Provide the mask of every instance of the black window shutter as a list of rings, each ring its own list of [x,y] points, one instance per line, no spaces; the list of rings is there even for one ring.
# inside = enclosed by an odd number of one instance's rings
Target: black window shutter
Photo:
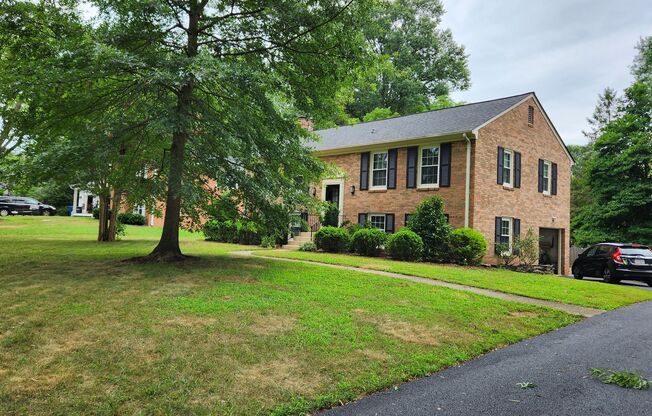
[[[503,185],[503,176],[504,154],[504,148],[499,146],[498,148],[497,157],[497,184]]]
[[[495,217],[495,244],[499,244],[501,240],[501,233],[502,217]]]
[[[439,187],[450,187],[451,163],[452,143],[444,143],[440,145],[440,164]]]
[[[413,147],[407,147],[407,167],[406,176],[407,180],[406,187],[409,188],[416,188],[416,182],[418,149],[417,145]]]
[[[367,219],[367,213],[359,213],[358,216],[358,224],[364,226],[366,225]]]
[[[543,191],[543,171],[544,161],[541,159],[539,159],[538,166],[538,192],[542,193]]]
[[[519,152],[515,152],[514,155],[514,187],[516,188],[520,188],[521,186],[521,153]]]
[[[369,170],[369,161],[370,153],[368,152],[361,153],[360,174],[360,190],[368,190]]]
[[[556,163],[552,163],[552,169],[551,190],[551,194],[553,195],[557,195],[557,185],[558,179],[557,181],[558,171],[558,166]]]
[[[392,214],[387,213],[389,214],[385,214],[385,229],[386,233],[393,233],[394,231],[395,220],[395,216],[392,212]]]
[[[513,240],[520,239],[521,229],[521,220],[517,218],[513,218],[513,237],[512,235]]]
[[[388,149],[388,174],[387,189],[396,189],[396,179],[397,157],[397,149]]]
[[[411,218],[413,214],[409,213],[405,213],[404,220],[404,225],[407,226],[408,222]]]
[[[521,223],[520,219],[516,218],[512,218],[512,229],[513,227],[512,234],[512,241],[515,242],[519,240],[520,240],[521,227]],[[520,254],[518,249],[514,250],[514,251],[516,255]]]

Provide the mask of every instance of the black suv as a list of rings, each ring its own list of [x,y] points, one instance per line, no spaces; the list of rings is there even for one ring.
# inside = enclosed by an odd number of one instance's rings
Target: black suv
[[[47,205],[40,202],[33,198],[28,197],[10,196],[0,196],[0,216],[17,215],[43,215],[47,216],[55,214],[56,210],[53,206]]]
[[[581,254],[574,262],[572,268],[573,275],[577,279],[581,279],[585,276],[600,277],[607,283],[618,283],[621,279],[638,280],[644,281],[652,287],[652,250],[646,246],[635,244],[613,243],[602,243],[590,247]]]

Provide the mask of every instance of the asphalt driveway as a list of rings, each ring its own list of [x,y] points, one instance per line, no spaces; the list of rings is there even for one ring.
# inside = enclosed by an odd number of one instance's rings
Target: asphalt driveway
[[[601,367],[617,370],[640,370],[648,378],[652,378],[652,301],[598,315],[560,330],[534,338],[488,354],[464,364],[365,398],[361,400],[323,413],[328,416],[345,415],[493,415],[643,415],[652,412],[652,390],[642,391],[625,389],[612,385],[605,385],[589,377],[589,368]],[[516,385],[520,382],[536,383],[536,388],[524,390]]]
[[[648,286],[645,282],[634,280],[622,280],[617,284],[621,285],[634,287],[647,290],[652,290],[652,287]],[[591,281],[600,282],[604,283],[602,278],[584,277],[583,281],[584,280]],[[561,277],[573,279],[573,276],[561,276]]]

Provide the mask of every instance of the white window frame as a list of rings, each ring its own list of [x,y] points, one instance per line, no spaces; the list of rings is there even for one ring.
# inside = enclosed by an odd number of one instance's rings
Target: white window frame
[[[418,151],[417,176],[417,188],[434,189],[439,188],[440,176],[441,152],[440,145],[430,144],[432,145],[428,145],[420,146]],[[422,178],[422,168],[427,167],[432,167],[436,167],[437,173],[437,182],[432,184],[424,184],[421,182]],[[432,149],[437,148],[437,165],[422,165],[423,154],[423,150],[428,149]]]
[[[135,205],[133,208],[133,213],[145,216],[145,206],[143,205]],[[142,214],[141,212],[142,210]]]
[[[513,222],[512,218],[508,217],[501,217],[501,232],[500,236],[501,242],[502,244],[502,241],[503,237],[507,237],[508,241],[509,250],[506,254],[511,254],[512,250],[513,236]],[[504,225],[507,224],[507,230],[508,234],[504,234]]]
[[[542,177],[543,181],[543,195],[551,195],[552,175],[552,162],[550,161],[544,160],[543,163]],[[546,175],[546,169],[547,171],[547,178]]]
[[[387,189],[388,178],[389,164],[389,157],[388,150],[372,152],[370,156],[369,177],[369,189],[378,190],[383,190]],[[386,156],[385,179],[385,185],[374,185],[374,171],[380,171],[384,169],[374,169],[374,157],[379,154],[385,154]]]
[[[385,227],[386,223],[386,215],[381,213],[372,213],[368,214],[367,219],[368,224],[385,232],[386,231]],[[378,227],[374,226],[372,221],[372,217],[382,217],[382,227]]]
[[[503,182],[503,186],[509,187],[513,187],[514,179],[514,151],[505,148],[503,151],[503,165],[501,174]],[[508,168],[507,168],[505,162],[507,153],[509,156],[510,163]],[[506,183],[505,178],[505,170],[509,169],[509,179]]]

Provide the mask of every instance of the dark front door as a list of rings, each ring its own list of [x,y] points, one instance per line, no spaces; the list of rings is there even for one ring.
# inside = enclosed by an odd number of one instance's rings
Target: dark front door
[[[326,185],[325,196],[325,201],[334,203],[339,209],[340,191],[340,186],[339,184],[335,184],[333,185]]]

